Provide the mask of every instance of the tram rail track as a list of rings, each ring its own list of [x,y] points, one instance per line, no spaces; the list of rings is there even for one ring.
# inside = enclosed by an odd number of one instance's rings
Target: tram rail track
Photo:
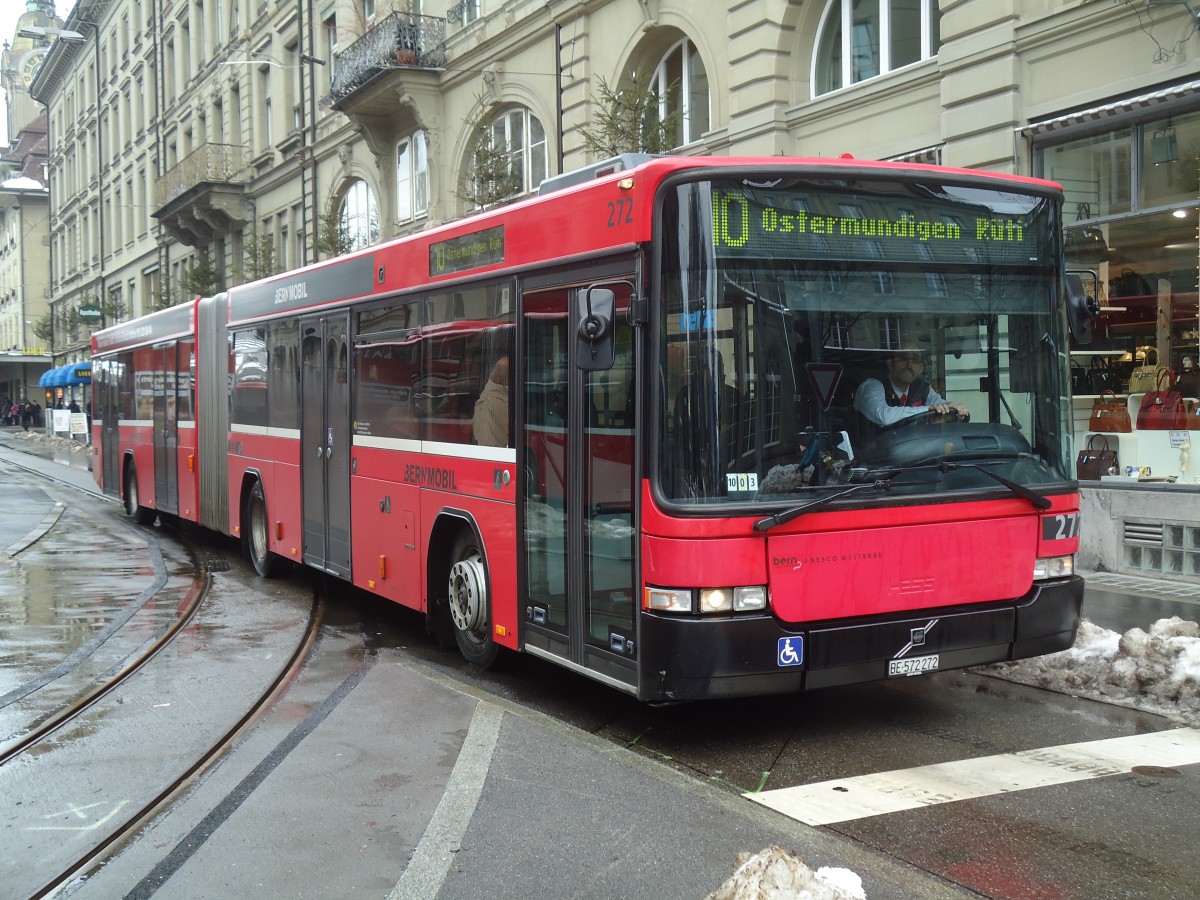
[[[92,871],[165,810],[226,753],[250,727],[266,713],[284,693],[304,666],[318,638],[324,617],[324,602],[320,594],[314,594],[305,628],[294,648],[275,676],[249,705],[241,716],[177,775],[164,784],[149,800],[142,802],[109,831],[104,837],[45,882],[41,888],[29,895],[32,900],[50,896]]]
[[[154,576],[137,597],[126,600],[121,611],[52,667],[0,697],[0,709],[23,700],[54,683],[65,696],[60,703],[42,698],[45,707],[17,738],[0,747],[0,770],[24,757],[34,757],[45,763],[53,752],[56,735],[70,735],[72,722],[81,723],[86,734],[89,713],[103,717],[108,703],[122,703],[122,687],[134,687],[139,673],[156,673],[155,663],[170,665],[166,650],[204,621],[199,614],[212,594],[213,573],[229,568],[222,559],[212,558],[183,533],[173,533],[188,556],[169,565],[155,533],[128,526],[149,544]],[[20,889],[24,896],[38,898],[56,895],[95,871],[180,798],[238,742],[284,695],[313,653],[326,614],[323,592],[314,591],[302,628],[299,620],[292,640],[278,648],[284,652],[254,691],[230,711],[230,717],[210,736],[192,746],[176,772],[167,767],[132,800],[123,802],[85,844],[61,851],[55,860]],[[153,634],[98,677],[93,675],[80,689],[59,679],[93,663],[93,655],[124,628],[148,625],[146,617],[135,618],[148,605],[172,612],[171,619],[152,620]],[[53,530],[63,512],[58,509],[6,552],[7,560],[15,564]],[[55,486],[80,491],[78,486],[5,457],[4,462],[52,482]]]

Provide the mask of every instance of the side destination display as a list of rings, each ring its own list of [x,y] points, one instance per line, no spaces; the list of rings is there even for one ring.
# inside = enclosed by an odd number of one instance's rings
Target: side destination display
[[[497,226],[483,230],[431,244],[429,250],[429,272],[431,276],[444,275],[502,262],[505,258],[505,237],[504,226]]]
[[[96,351],[105,351],[147,343],[155,342],[189,332],[193,304],[186,303],[162,311],[143,318],[109,328],[97,333],[94,338]]]
[[[284,277],[242,288],[233,288],[230,292],[230,321],[234,323],[290,310],[299,310],[335,301],[367,296],[374,291],[374,257],[369,253],[358,257],[338,260],[337,264],[302,270]]]

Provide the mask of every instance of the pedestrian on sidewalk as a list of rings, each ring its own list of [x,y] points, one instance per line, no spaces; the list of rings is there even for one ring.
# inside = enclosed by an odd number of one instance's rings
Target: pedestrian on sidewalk
[[[20,412],[21,423],[24,430],[28,432],[34,412],[32,403],[27,399],[23,403]]]

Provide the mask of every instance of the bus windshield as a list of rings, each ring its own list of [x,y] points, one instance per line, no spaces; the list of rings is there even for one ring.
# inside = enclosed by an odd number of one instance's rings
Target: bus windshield
[[[663,196],[657,278],[659,317],[658,487],[665,500],[681,504],[802,502],[854,484],[881,481],[905,496],[971,490],[1002,490],[1004,480],[1035,487],[1069,481],[1070,439],[1066,328],[1057,258],[1058,202],[1052,195],[993,189],[983,183],[867,179],[856,174],[848,179],[720,179],[677,184]]]

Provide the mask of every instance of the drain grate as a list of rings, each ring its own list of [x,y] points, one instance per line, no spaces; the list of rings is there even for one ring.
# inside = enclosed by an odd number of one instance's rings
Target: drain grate
[[[224,572],[230,570],[230,565],[228,561],[219,557],[205,556],[205,563],[206,567],[210,573]]]

